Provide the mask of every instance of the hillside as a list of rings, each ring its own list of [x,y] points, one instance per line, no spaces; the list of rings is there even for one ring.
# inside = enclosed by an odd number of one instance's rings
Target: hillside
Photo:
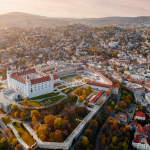
[[[129,24],[135,25],[141,25],[144,23],[150,23],[150,18],[149,16],[133,17],[114,17],[96,18],[88,18],[82,19],[64,18],[53,18],[42,16],[35,15],[24,13],[16,12],[12,12],[14,13],[3,14],[5,15],[0,15],[0,26],[11,26],[24,27],[43,26],[52,26],[61,25],[65,25],[69,23],[75,23],[75,22],[87,24],[97,26],[105,26],[116,25],[123,26]]]

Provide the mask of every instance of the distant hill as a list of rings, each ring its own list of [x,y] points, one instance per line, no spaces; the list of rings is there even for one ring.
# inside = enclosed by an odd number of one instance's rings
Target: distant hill
[[[142,16],[140,17],[112,17],[100,18],[96,18],[82,19],[77,21],[82,22],[84,22],[95,25],[102,26],[108,26],[112,25],[116,24],[114,25],[119,25],[127,23],[134,24],[140,24],[144,22],[150,22],[150,16]]]
[[[7,26],[24,27],[42,26],[52,26],[65,25],[69,23],[76,23],[74,22],[89,24],[89,25],[102,26],[118,25],[122,26],[125,24],[135,24],[136,27],[136,24],[141,24],[144,22],[149,22],[150,24],[150,16],[132,17],[114,17],[96,18],[88,18],[82,19],[64,18],[53,18],[42,16],[34,15],[25,13],[15,12],[11,12],[13,13],[3,14],[5,15],[0,15],[0,26]]]
[[[25,13],[15,12],[11,12],[13,13],[3,14],[5,15],[0,15],[0,26],[12,26],[23,27],[40,26],[48,26],[63,25],[69,23],[69,22],[64,20],[55,18],[51,18],[43,16],[34,15]]]

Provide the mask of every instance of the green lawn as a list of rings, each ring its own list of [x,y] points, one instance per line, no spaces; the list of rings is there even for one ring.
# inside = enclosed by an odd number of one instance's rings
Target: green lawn
[[[35,101],[28,101],[29,106],[32,107],[41,107],[42,105]],[[19,104],[23,105],[23,102],[19,102]]]
[[[131,110],[127,113],[133,113],[133,110]]]
[[[32,118],[30,117],[26,118],[22,121],[28,121],[28,122],[32,121]]]
[[[73,90],[71,88],[67,88],[67,89],[62,90],[63,93],[68,94]]]
[[[40,104],[44,104],[45,106],[48,105],[52,104],[60,100],[65,97],[64,95],[61,95],[54,97],[46,99],[45,99],[42,101],[40,101]]]
[[[60,80],[64,80],[70,78],[77,76],[78,76],[78,74],[75,74],[66,76],[60,78]]]
[[[60,93],[58,91],[57,93],[51,92],[53,93],[49,93],[44,95],[39,95],[41,96],[31,98],[31,100],[34,100],[46,98],[54,96],[56,96]]]
[[[88,96],[94,91],[92,90],[89,92],[86,91],[86,95]]]
[[[28,132],[24,126],[21,126],[21,123],[15,122],[14,121],[13,125],[15,129],[16,129],[19,134],[21,138],[27,145],[31,147],[35,142],[36,142]]]
[[[77,101],[78,97],[74,95],[75,96],[70,96],[66,98],[63,102],[63,103],[68,104],[68,102],[71,106],[75,106],[75,105]]]
[[[33,102],[29,102],[29,106],[34,107],[39,107],[43,106],[35,101],[31,101]]]
[[[10,118],[6,117],[3,117],[1,118],[5,125],[6,125],[12,121]]]

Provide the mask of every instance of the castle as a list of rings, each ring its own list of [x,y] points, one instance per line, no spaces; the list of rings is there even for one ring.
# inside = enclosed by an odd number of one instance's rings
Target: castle
[[[54,85],[55,83],[60,81],[60,79],[57,75],[52,73],[52,71],[50,75],[48,75],[36,69],[35,68],[18,72],[15,72],[9,67],[7,71],[7,77],[8,87],[13,89],[21,93],[29,98],[35,97],[49,93],[53,92],[54,90]]]

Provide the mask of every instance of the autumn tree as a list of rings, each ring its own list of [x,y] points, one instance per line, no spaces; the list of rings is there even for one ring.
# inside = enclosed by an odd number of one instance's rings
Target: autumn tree
[[[84,101],[84,97],[83,96],[79,96],[78,102],[83,102]]]
[[[77,107],[76,110],[76,111],[79,116],[83,116],[84,117],[88,114],[88,110],[87,107],[83,106],[79,106],[81,107]]]
[[[51,132],[50,135],[50,142],[55,142],[54,133],[55,132]]]
[[[82,139],[82,143],[85,148],[87,148],[89,143],[88,139],[85,135]]]
[[[23,101],[24,106],[29,106],[29,101],[27,99]]]
[[[74,92],[74,94],[79,95],[79,88],[76,88]]]
[[[13,111],[16,111],[18,108],[16,104],[12,104],[11,108],[12,108]]]
[[[86,92],[87,91],[83,90],[82,95],[83,98],[85,99],[87,97]]]
[[[12,147],[15,147],[17,145],[18,141],[17,139],[13,139],[13,141],[11,143]]]
[[[86,89],[87,95],[89,95],[90,94],[92,90],[91,86],[88,86]]]
[[[112,109],[110,106],[106,106],[104,109],[104,113],[107,115],[111,114],[113,110]]]
[[[115,107],[116,108],[114,108],[116,112],[119,112],[119,108],[117,104]]]
[[[103,120],[100,114],[96,117],[96,120],[98,123],[99,128],[103,123]]]
[[[111,94],[111,91],[109,90],[105,92],[105,95],[108,96]]]
[[[39,111],[35,110],[31,110],[31,114],[32,120],[33,123],[37,121],[40,117],[40,115]]]
[[[123,101],[120,101],[119,103],[119,107],[125,109],[127,108],[127,104]]]
[[[54,116],[52,115],[47,115],[49,116],[45,116],[44,119],[45,124],[46,124],[50,127],[52,127],[54,123]]]
[[[105,135],[101,134],[99,136],[99,146],[100,144],[102,148],[104,148],[108,141],[108,140]]]
[[[62,131],[62,133],[65,140],[68,136],[69,135],[67,130],[66,130]]]
[[[98,100],[98,105],[99,105],[103,104],[103,100],[101,99]]]
[[[47,130],[46,126],[40,126],[36,132],[37,136],[43,141],[45,141],[47,134]]]
[[[6,139],[5,138],[1,138],[0,141],[1,144],[3,145],[6,141]]]
[[[21,144],[17,144],[15,148],[15,150],[22,150],[22,145]]]
[[[90,129],[86,129],[85,134],[87,138],[88,136],[89,141],[92,141],[93,139],[93,131]]]
[[[24,120],[26,118],[27,114],[24,112],[23,111],[20,115],[20,117]]]
[[[54,121],[54,127],[57,129],[62,130],[64,126],[64,123],[62,119],[60,118],[56,118]]]
[[[8,128],[7,128],[3,130],[3,134],[7,137],[10,137],[8,136],[12,135],[11,130]]]
[[[16,111],[14,114],[15,117],[18,118],[20,114],[19,111]]]
[[[90,125],[90,129],[95,128],[97,131],[98,126],[98,122],[95,120],[91,120]]]
[[[118,138],[115,136],[113,136],[112,138],[112,142],[115,146],[117,144]]]
[[[54,134],[55,141],[58,142],[62,142],[63,140],[63,136],[62,131],[61,131],[57,129]]]

